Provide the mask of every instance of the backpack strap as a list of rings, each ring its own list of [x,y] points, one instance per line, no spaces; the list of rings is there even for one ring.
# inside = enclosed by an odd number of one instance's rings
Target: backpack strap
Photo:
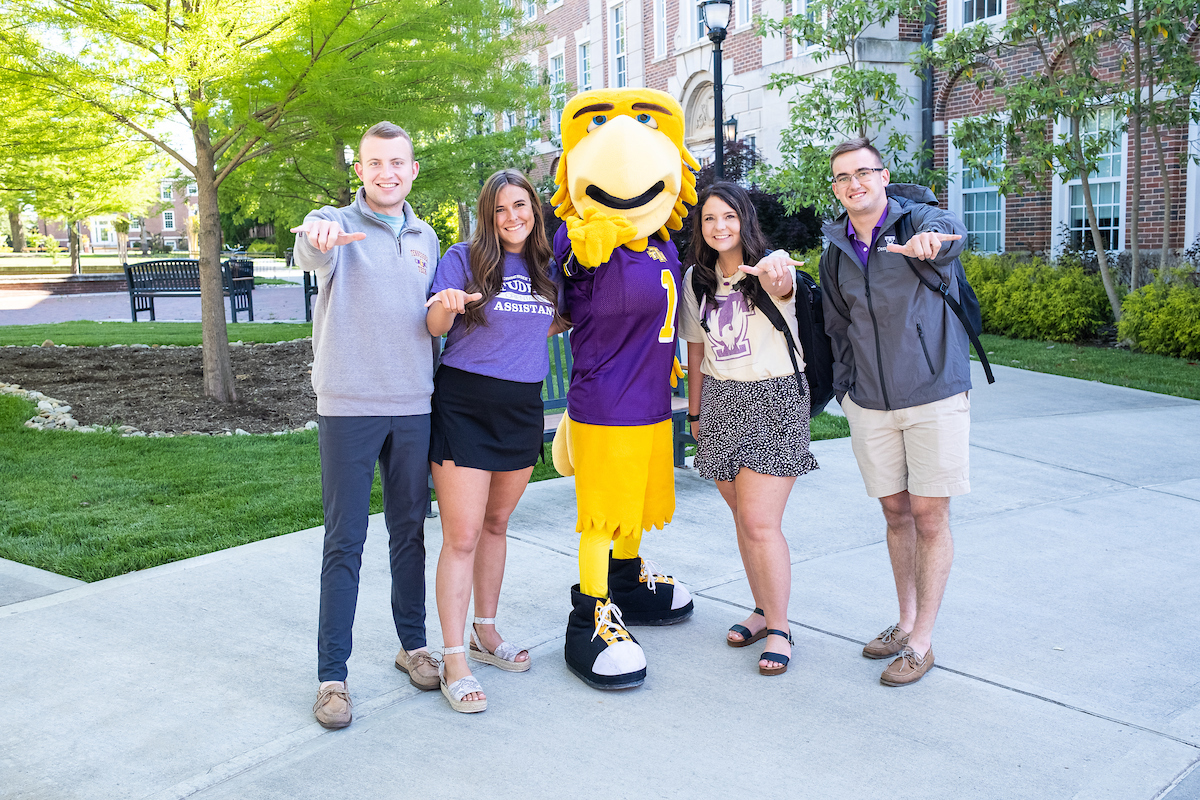
[[[783,333],[788,346],[788,351],[796,376],[801,396],[804,396],[804,383],[800,379],[802,372],[798,365],[796,353],[800,351],[781,312],[772,299],[764,290],[763,294],[766,298],[756,306],[761,309],[763,313],[776,329]],[[800,286],[798,278],[793,273],[793,291],[797,303],[801,302]]]
[[[959,319],[979,357],[989,384],[996,382],[991,367],[981,343],[960,303],[948,294],[948,285],[938,272],[934,270],[939,280],[937,286],[923,276],[910,257],[904,256],[905,260],[911,270],[921,283],[929,289],[938,293]],[[913,233],[909,212],[905,213],[897,223],[898,243],[903,244],[907,242]]]

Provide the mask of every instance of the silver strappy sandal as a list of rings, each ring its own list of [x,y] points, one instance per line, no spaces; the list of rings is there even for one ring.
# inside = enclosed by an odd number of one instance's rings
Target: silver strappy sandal
[[[531,667],[531,656],[523,661],[517,661],[517,656],[524,651],[528,656],[528,651],[518,647],[506,641],[502,641],[494,652],[490,652],[483,646],[472,624],[470,635],[470,648],[468,652],[468,657],[476,661],[493,665],[505,671],[512,672],[525,672]],[[484,618],[474,617],[474,623],[495,625],[495,618]]]

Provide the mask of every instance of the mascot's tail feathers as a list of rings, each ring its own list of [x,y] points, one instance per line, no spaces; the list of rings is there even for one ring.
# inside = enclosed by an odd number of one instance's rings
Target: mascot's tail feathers
[[[575,471],[571,459],[571,452],[568,427],[568,418],[565,412],[557,428],[552,445],[552,458],[555,469],[562,475],[566,477],[573,476]]]

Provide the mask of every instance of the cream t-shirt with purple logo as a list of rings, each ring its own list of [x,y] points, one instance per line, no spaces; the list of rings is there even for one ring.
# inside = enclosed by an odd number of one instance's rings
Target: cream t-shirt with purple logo
[[[747,274],[740,271],[727,280],[718,271],[716,297],[708,302],[706,310],[707,334],[700,323],[700,309],[692,284],[692,268],[684,275],[679,324],[680,337],[689,342],[706,344],[704,358],[700,366],[701,372],[720,380],[753,381],[787,376],[795,373],[785,337],[760,310],[750,309],[738,285]],[[796,295],[794,291],[786,301],[770,297],[780,311],[795,341],[799,344],[796,322],[795,303]],[[801,354],[797,354],[797,364],[802,371],[805,365]]]

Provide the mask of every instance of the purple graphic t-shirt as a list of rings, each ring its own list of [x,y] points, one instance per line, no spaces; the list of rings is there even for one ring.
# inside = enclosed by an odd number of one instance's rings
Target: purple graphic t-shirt
[[[527,266],[522,256],[505,252],[504,280],[501,292],[491,300],[485,313],[488,325],[475,327],[468,332],[463,315],[457,316],[447,336],[440,363],[469,372],[510,381],[527,383],[542,382],[549,370],[546,337],[554,318],[554,306],[550,299],[534,296]],[[449,288],[466,289],[470,276],[468,243],[459,243],[450,247],[438,265],[430,294]],[[551,270],[551,277],[562,292],[561,270]]]
[[[681,274],[675,245],[652,236],[646,251],[639,253],[622,246],[614,251],[609,261],[591,272],[571,261],[572,276],[566,279],[564,308],[574,325],[570,335],[573,364],[567,411],[572,420],[586,424],[624,426],[655,424],[671,417],[671,371],[676,349],[676,331]],[[556,263],[565,264],[570,256],[570,244],[564,224],[553,237]]]

